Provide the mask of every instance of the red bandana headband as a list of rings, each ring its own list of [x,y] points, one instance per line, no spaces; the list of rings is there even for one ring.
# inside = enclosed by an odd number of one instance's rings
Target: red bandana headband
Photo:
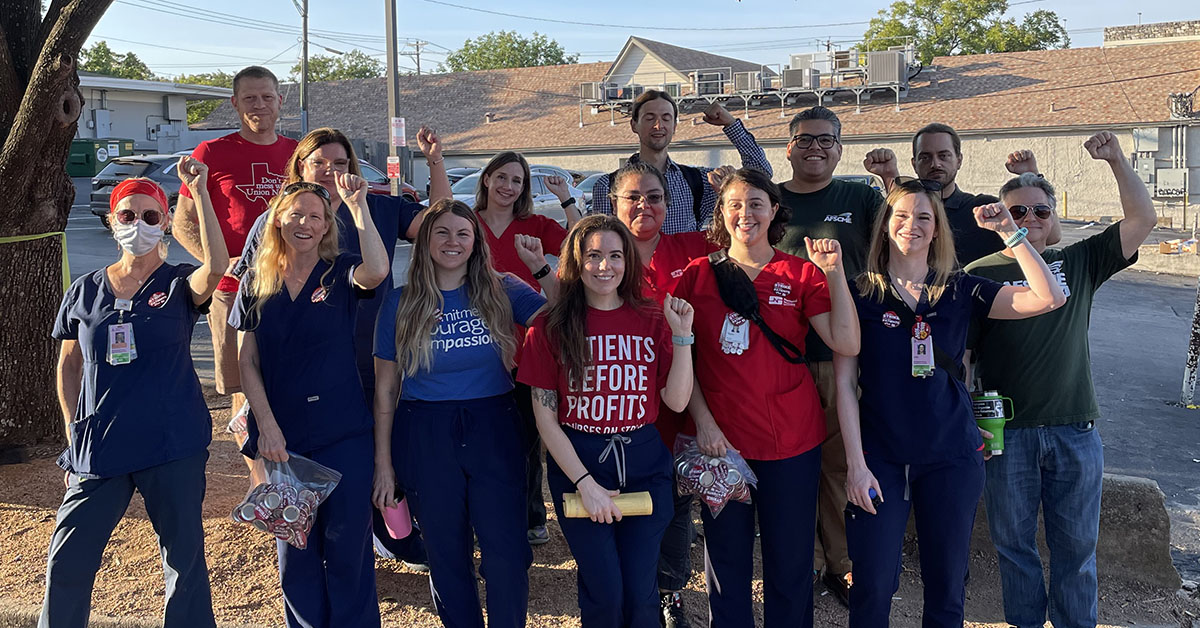
[[[130,178],[119,183],[112,191],[110,197],[110,211],[115,211],[118,204],[123,198],[136,194],[142,194],[154,198],[159,204],[161,211],[166,212],[168,206],[164,191],[158,184],[150,180],[142,178]]]

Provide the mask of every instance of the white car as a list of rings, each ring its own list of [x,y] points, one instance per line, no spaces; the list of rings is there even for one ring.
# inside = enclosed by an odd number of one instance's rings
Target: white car
[[[546,185],[545,179],[556,174],[544,171],[532,171],[530,181],[535,213],[554,219],[564,226],[566,225],[565,211],[557,197]],[[480,174],[476,173],[468,176],[456,182],[451,188],[454,199],[473,207],[479,183]],[[569,191],[575,199],[580,212],[584,212],[583,205],[584,194],[582,190],[572,185],[568,184]],[[427,199],[422,204],[428,205]],[[570,181],[570,177],[565,180]]]

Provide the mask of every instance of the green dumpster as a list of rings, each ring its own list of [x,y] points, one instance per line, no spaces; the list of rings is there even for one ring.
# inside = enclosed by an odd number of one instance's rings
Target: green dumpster
[[[102,138],[98,139],[74,139],[72,143],[66,167],[69,177],[91,177],[96,175],[112,158],[134,154],[134,141],[126,138]]]

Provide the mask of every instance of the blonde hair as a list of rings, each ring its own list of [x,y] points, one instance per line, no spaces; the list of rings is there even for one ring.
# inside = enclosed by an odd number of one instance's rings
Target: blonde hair
[[[942,295],[950,277],[958,266],[952,233],[942,199],[939,194],[923,189],[917,190],[902,184],[894,186],[885,199],[873,222],[871,242],[866,262],[866,270],[857,277],[857,286],[860,293],[881,303],[886,293],[891,289],[888,268],[891,252],[891,243],[888,231],[888,225],[896,204],[903,198],[912,195],[923,195],[931,204],[935,220],[934,237],[928,249],[927,263],[934,272],[934,280],[925,286],[930,304],[935,304]]]
[[[247,278],[250,283],[247,292],[255,298],[251,311],[256,320],[261,314],[261,310],[267,300],[284,289],[283,274],[286,267],[286,246],[278,223],[285,212],[292,208],[295,199],[302,194],[312,194],[322,201],[325,218],[329,228],[319,244],[318,251],[320,258],[331,265],[321,276],[320,283],[323,288],[328,288],[326,281],[340,252],[338,221],[327,198],[305,186],[319,186],[319,184],[304,183],[296,186],[285,186],[280,194],[273,198],[269,205],[269,216],[263,227],[259,248],[252,268]]]
[[[486,325],[493,343],[506,368],[512,368],[517,346],[511,302],[501,282],[502,275],[494,270],[489,249],[476,214],[464,202],[443,198],[432,205],[425,216],[415,241],[409,269],[407,285],[403,288],[396,314],[396,333],[395,338],[398,369],[401,381],[432,366],[432,341],[445,304],[436,280],[436,268],[432,258],[430,242],[433,228],[441,217],[451,214],[471,222],[473,233],[473,249],[467,261],[466,285],[469,307]]]

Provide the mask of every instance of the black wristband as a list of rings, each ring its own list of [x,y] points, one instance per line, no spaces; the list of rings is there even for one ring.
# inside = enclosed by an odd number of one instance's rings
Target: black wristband
[[[575,481],[573,483],[575,488],[579,489],[578,488],[579,483],[581,482],[588,477],[591,476],[591,472],[585,472],[585,474],[583,475]]]
[[[545,264],[541,269],[534,273],[533,272],[533,277],[535,280],[539,280],[550,274],[551,268],[549,264]]]
[[[563,209],[565,209],[572,204],[576,203],[576,200],[573,196],[562,202],[560,204]]]

